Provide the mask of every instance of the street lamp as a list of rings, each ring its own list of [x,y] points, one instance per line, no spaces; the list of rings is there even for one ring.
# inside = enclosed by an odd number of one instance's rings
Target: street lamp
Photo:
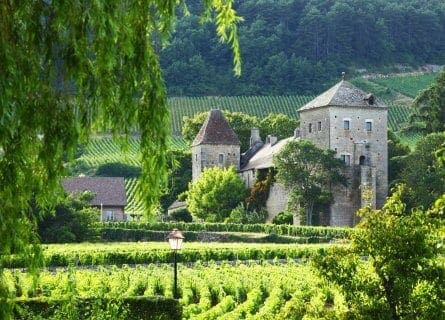
[[[174,256],[174,288],[173,286],[174,291],[173,293],[174,299],[178,299],[179,298],[178,294],[177,285],[177,251],[181,249],[182,244],[184,237],[181,232],[177,229],[173,229],[171,233],[167,236],[168,241],[169,241],[171,249],[173,250]]]

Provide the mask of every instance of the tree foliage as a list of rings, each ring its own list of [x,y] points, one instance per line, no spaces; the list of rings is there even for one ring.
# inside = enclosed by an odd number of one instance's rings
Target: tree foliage
[[[429,133],[440,132],[445,131],[445,69],[439,75],[436,81],[426,89],[421,91],[415,99],[413,103],[413,108],[410,117],[410,125],[423,131],[428,134]]]
[[[168,169],[169,173],[168,175],[169,177],[166,189],[164,193],[160,199],[160,204],[163,212],[166,212],[168,207],[177,199],[179,195],[187,190],[189,184],[192,179],[192,158],[190,150],[170,150],[169,153]]]
[[[259,122],[258,117],[247,114],[240,112],[233,112],[225,110],[224,112],[224,116],[231,127],[237,135],[240,141],[241,145],[241,150],[245,150],[249,147],[249,143],[250,139],[251,129],[259,126]],[[209,113],[208,112],[196,113],[193,117],[184,116],[183,120],[182,135],[185,140],[191,143],[195,138],[206,119]]]
[[[295,129],[299,124],[298,120],[292,118],[287,115],[279,113],[270,113],[268,116],[261,120],[255,116],[240,112],[234,112],[226,110],[225,109],[224,114],[229,124],[234,131],[236,133],[241,144],[241,150],[243,151],[248,149],[250,145],[251,128],[260,128],[260,134],[264,140],[267,135],[275,135],[280,139],[292,136]],[[182,134],[185,140],[191,143],[194,139],[208,116],[208,112],[196,113],[193,117],[185,116],[183,119]]]
[[[332,201],[331,186],[340,185],[347,185],[346,177],[342,174],[341,170],[345,164],[339,159],[335,158],[335,152],[332,150],[323,150],[318,148],[311,142],[304,140],[292,140],[287,143],[279,153],[275,155],[274,161],[274,165],[277,172],[276,176],[276,180],[281,183],[290,190],[290,204],[295,207],[299,206],[305,209],[305,218],[308,225],[312,225],[313,212],[314,206],[318,203],[324,203],[328,204]]]
[[[115,2],[101,0],[97,1],[3,1],[0,7],[0,75],[0,196],[2,207],[0,214],[0,237],[2,241],[0,252],[0,277],[2,273],[1,255],[28,254],[32,265],[34,252],[27,245],[36,242],[32,231],[35,221],[30,212],[30,199],[35,199],[36,205],[44,209],[54,202],[65,154],[72,156],[78,143],[86,141],[91,131],[100,128],[108,128],[115,137],[126,137],[135,128],[141,132],[140,152],[142,165],[141,195],[149,208],[155,204],[164,184],[166,175],[166,154],[169,137],[169,116],[166,104],[166,93],[158,53],[172,31],[177,7],[187,1],[168,0]],[[239,74],[240,58],[236,24],[240,21],[232,7],[232,0],[204,0],[203,16],[208,20],[213,17],[216,25],[216,34],[232,47],[235,70]],[[8,318],[7,307],[0,298],[0,319]],[[7,297],[7,287],[1,286],[0,297]]]
[[[190,183],[186,201],[189,212],[197,218],[210,222],[223,222],[229,216],[231,211],[247,196],[247,190],[243,181],[238,175],[233,166],[226,169],[222,169],[218,167],[206,168],[201,174],[199,179]]]
[[[53,213],[48,212],[41,214],[42,218],[38,222],[38,233],[43,243],[63,243],[89,241],[92,240],[93,233],[92,225],[99,220],[100,213],[99,210],[91,207],[89,202],[94,196],[88,193],[67,195],[60,200],[56,205]]]
[[[443,317],[443,303],[445,296],[445,268],[439,254],[443,254],[443,240],[440,235],[440,229],[444,227],[445,198],[443,194],[431,209],[425,211],[418,208],[409,210],[402,200],[404,188],[399,186],[381,210],[372,210],[368,207],[359,211],[362,219],[352,237],[350,248],[333,249],[325,256],[320,256],[314,260],[315,266],[327,280],[339,284],[349,305],[350,318],[371,319],[439,319]]]
[[[401,168],[398,181],[405,184],[408,188],[404,195],[404,200],[409,208],[421,206],[425,209],[431,207],[436,199],[445,193],[445,167],[441,165],[440,160],[437,156],[438,151],[442,149],[445,143],[445,132],[430,134],[420,139],[413,152],[406,156],[401,161]]]
[[[281,113],[269,113],[269,115],[260,121],[259,130],[260,128],[260,134],[264,136],[271,135],[276,135],[279,140],[293,136],[295,130],[299,125],[299,121]]]
[[[240,42],[242,47],[243,73],[239,78],[231,78],[230,61],[230,51],[217,41],[212,41],[214,31],[211,25],[199,25],[199,8],[190,8],[190,15],[181,17],[169,45],[161,51],[163,67],[170,96],[220,96],[313,94],[325,90],[340,77],[342,71],[352,74],[357,68],[366,68],[372,72],[377,69],[387,72],[399,72],[396,66],[415,67],[424,64],[445,64],[445,53],[443,46],[445,39],[445,6],[442,0],[405,0],[338,0],[334,1],[316,0],[244,0],[237,2],[237,11],[245,20],[239,27]]]

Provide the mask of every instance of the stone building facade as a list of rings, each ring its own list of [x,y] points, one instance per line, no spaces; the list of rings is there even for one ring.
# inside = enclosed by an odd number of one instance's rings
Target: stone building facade
[[[301,138],[311,141],[318,147],[334,150],[346,165],[345,173],[349,179],[349,186],[334,189],[334,202],[331,206],[329,225],[353,225],[357,223],[355,212],[366,204],[374,208],[380,208],[385,202],[388,190],[387,112],[387,107],[372,95],[365,93],[348,82],[343,80],[333,87],[299,109],[300,119],[300,132]]]
[[[349,179],[349,187],[338,187],[332,190],[335,202],[331,205],[327,224],[334,226],[352,226],[358,222],[355,213],[359,208],[369,205],[374,208],[380,208],[385,202],[388,190],[387,111],[387,107],[373,96],[362,91],[343,79],[334,86],[314,99],[298,110],[300,117],[300,127],[296,129],[293,137],[277,141],[275,136],[267,136],[265,143],[262,142],[257,129],[253,128],[249,149],[240,156],[239,141],[219,110],[212,110],[193,143],[192,149],[193,165],[193,180],[197,179],[200,173],[205,167],[218,165],[222,167],[233,165],[237,167],[247,186],[251,188],[255,182],[258,170],[267,170],[273,166],[273,157],[291,139],[307,139],[320,148],[331,149],[347,164],[343,172]],[[268,221],[287,208],[288,192],[281,186],[276,184],[271,186],[266,206],[269,214]]]
[[[240,143],[238,137],[227,122],[221,110],[214,109],[210,111],[208,116],[192,144],[192,179],[194,180],[198,179],[201,173],[205,168],[210,167],[218,166],[222,168],[226,168],[232,165],[239,169],[240,165]]]

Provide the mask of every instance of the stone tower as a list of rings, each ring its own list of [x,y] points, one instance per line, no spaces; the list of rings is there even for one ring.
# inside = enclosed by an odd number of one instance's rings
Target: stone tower
[[[222,168],[226,168],[232,165],[239,169],[240,163],[240,144],[239,139],[226,120],[222,112],[217,109],[212,109],[192,144],[192,179],[194,180],[198,179],[204,168],[218,166]]]
[[[367,94],[343,79],[337,84],[304,106],[299,109],[301,138],[312,141],[318,148],[328,148],[336,151],[337,156],[346,163],[345,173],[349,178],[349,187],[339,187],[333,191],[334,201],[330,208],[329,225],[351,225],[357,224],[356,210],[363,206],[370,205],[374,208],[380,208],[385,202],[388,190],[387,116],[387,107],[371,94]]]

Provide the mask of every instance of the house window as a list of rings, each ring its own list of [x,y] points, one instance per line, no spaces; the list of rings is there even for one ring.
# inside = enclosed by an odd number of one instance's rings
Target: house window
[[[105,213],[106,221],[115,221],[116,215],[115,217],[115,212],[112,210],[106,210]]]
[[[309,133],[313,132],[312,131],[312,123],[309,123],[308,130]]]
[[[365,123],[365,129],[367,132],[371,132],[372,130],[372,120],[366,120]]]
[[[322,124],[320,120],[317,124],[317,128],[319,132],[320,131],[322,130]]]
[[[343,123],[344,130],[350,130],[350,121],[349,119],[345,119],[344,118]]]
[[[223,164],[224,162],[224,154],[219,154],[218,162],[219,164]]]
[[[341,154],[340,159],[341,157],[341,159],[346,165],[350,165],[350,155],[346,154]]]

